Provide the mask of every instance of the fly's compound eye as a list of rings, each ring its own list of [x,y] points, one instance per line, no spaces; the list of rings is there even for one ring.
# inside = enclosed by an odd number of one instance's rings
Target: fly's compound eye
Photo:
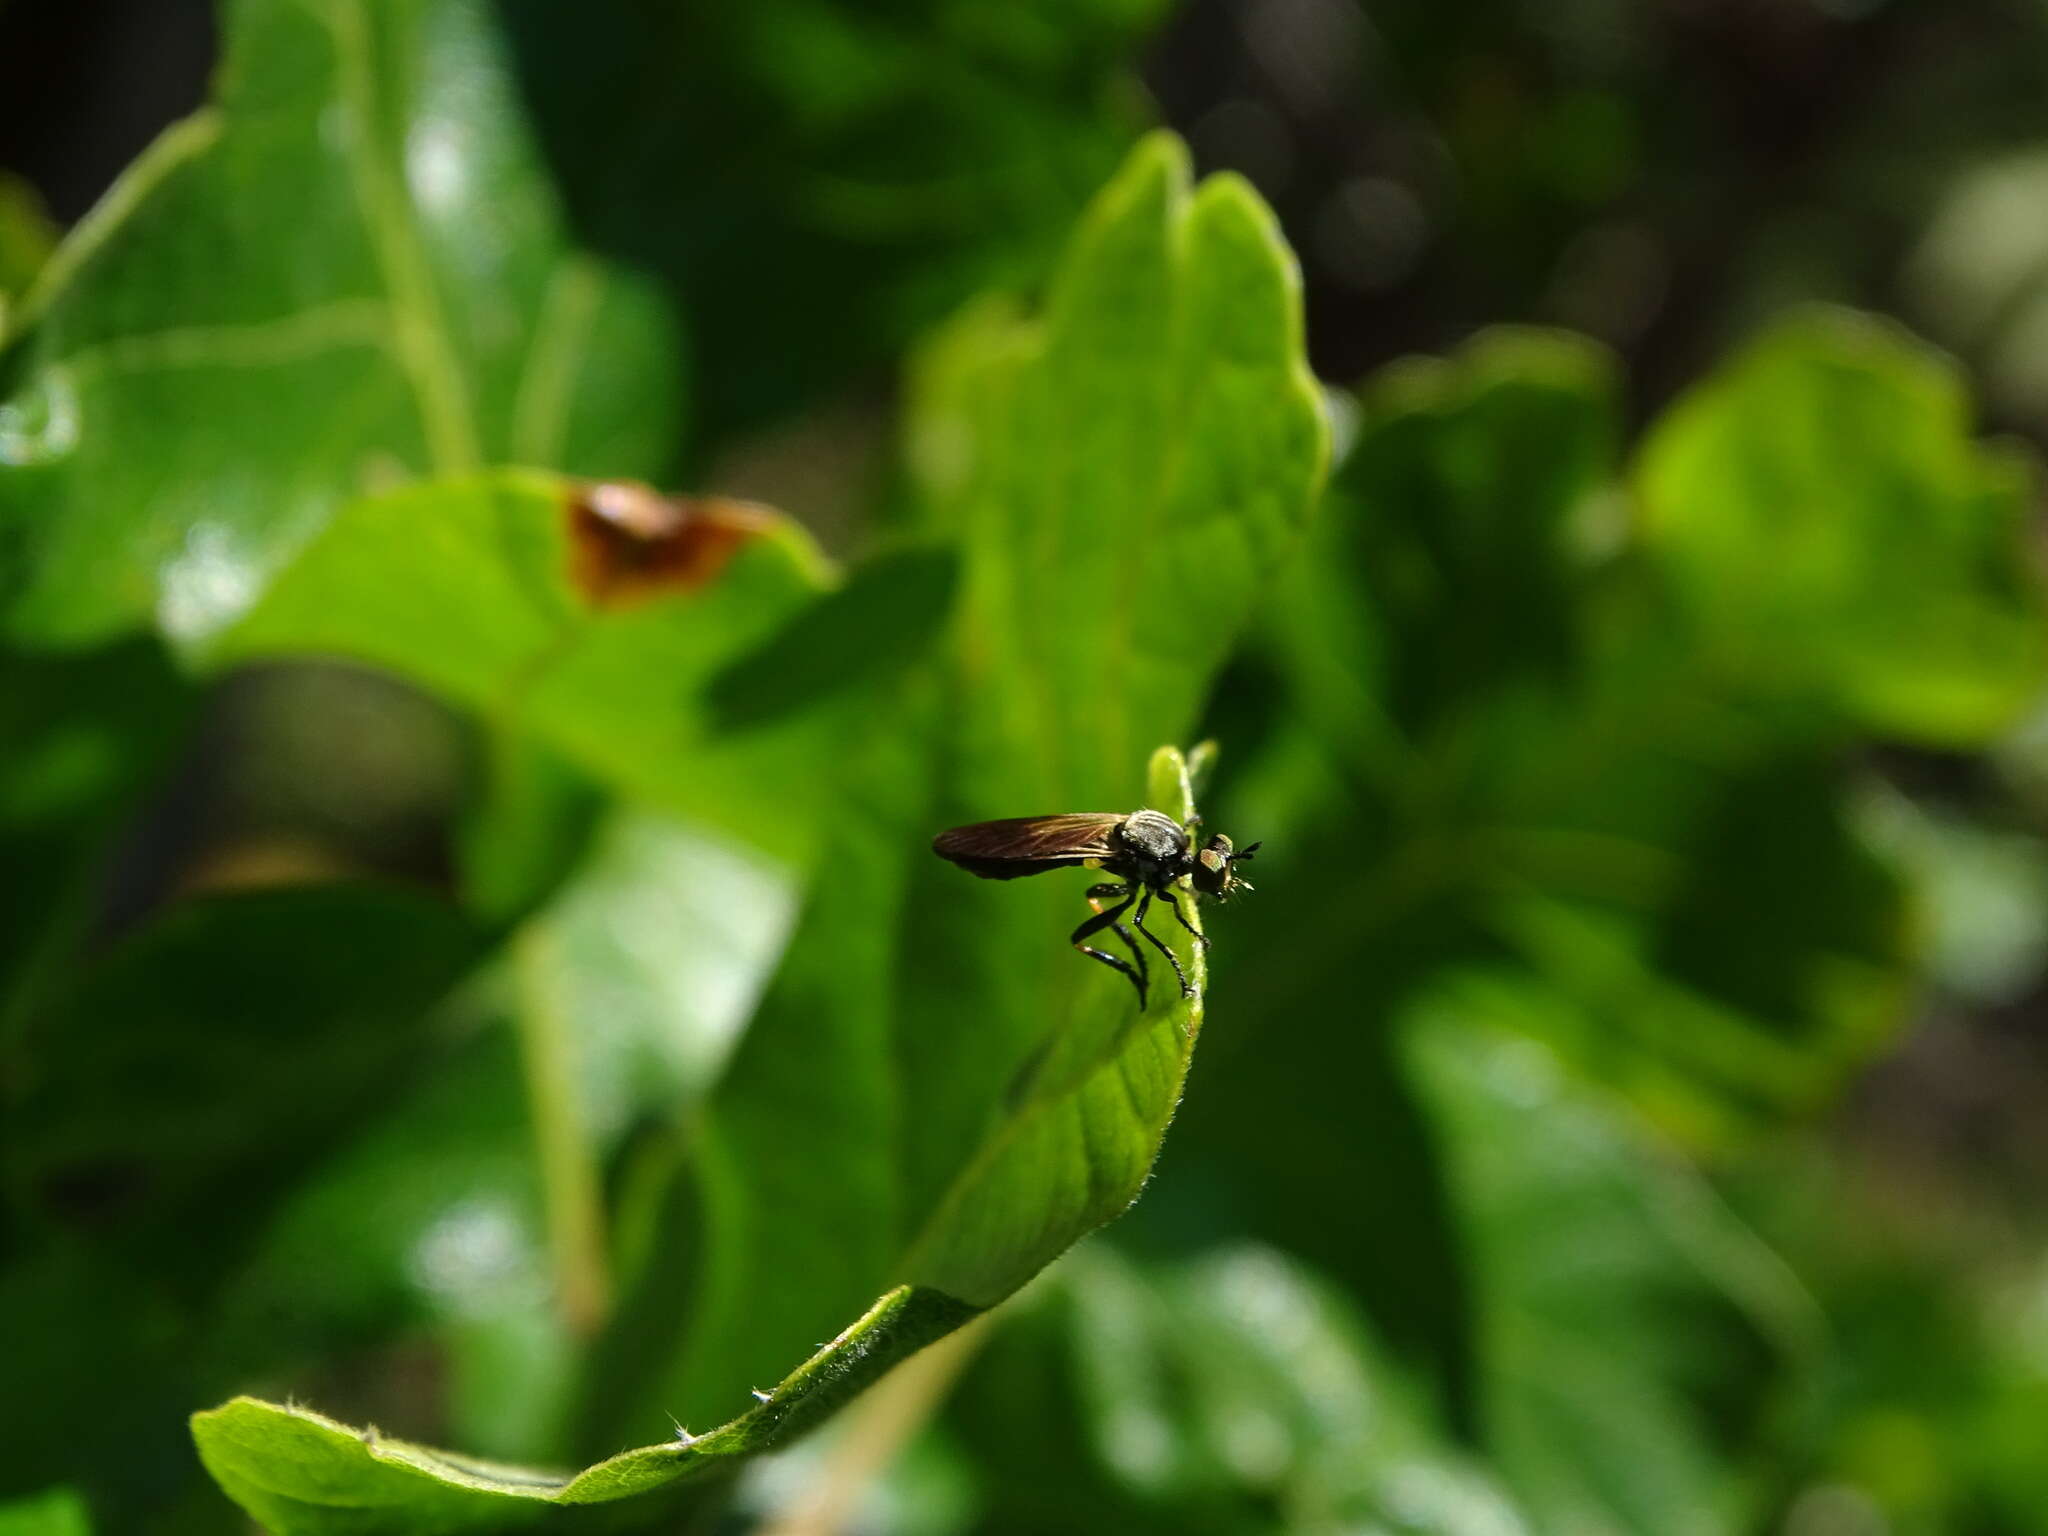
[[[1217,834],[1197,852],[1191,876],[1195,889],[1206,895],[1221,898],[1227,896],[1233,883],[1231,865],[1234,855],[1233,845],[1225,835]]]

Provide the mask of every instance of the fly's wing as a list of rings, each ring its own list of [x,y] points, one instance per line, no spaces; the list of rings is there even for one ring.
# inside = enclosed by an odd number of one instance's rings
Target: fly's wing
[[[995,820],[956,828],[936,836],[932,845],[936,854],[983,878],[1012,879],[1113,857],[1116,851],[1111,834],[1124,817],[1122,813],[1076,813]]]

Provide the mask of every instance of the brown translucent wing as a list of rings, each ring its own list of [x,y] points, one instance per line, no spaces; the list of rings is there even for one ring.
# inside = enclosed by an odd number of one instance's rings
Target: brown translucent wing
[[[959,827],[940,834],[933,841],[934,853],[983,878],[1010,879],[1113,857],[1116,851],[1111,837],[1116,826],[1125,819],[1124,813],[1074,813],[995,820]]]

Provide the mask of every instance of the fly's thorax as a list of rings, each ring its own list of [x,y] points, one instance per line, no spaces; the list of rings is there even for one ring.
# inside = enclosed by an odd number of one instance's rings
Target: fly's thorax
[[[1187,863],[1190,839],[1183,827],[1171,817],[1154,810],[1145,809],[1134,812],[1119,825],[1116,836],[1144,879],[1171,878],[1178,875]]]

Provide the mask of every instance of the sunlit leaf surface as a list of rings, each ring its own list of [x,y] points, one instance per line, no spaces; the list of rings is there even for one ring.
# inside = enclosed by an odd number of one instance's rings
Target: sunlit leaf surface
[[[234,619],[342,501],[407,478],[511,461],[607,475],[658,476],[669,468],[679,403],[679,338],[672,313],[646,280],[575,247],[518,97],[506,45],[482,0],[321,0],[233,6],[213,106],[164,135],[49,264],[9,328],[19,336],[0,360],[0,623],[19,640],[75,645],[151,621],[177,641],[200,639]]]

